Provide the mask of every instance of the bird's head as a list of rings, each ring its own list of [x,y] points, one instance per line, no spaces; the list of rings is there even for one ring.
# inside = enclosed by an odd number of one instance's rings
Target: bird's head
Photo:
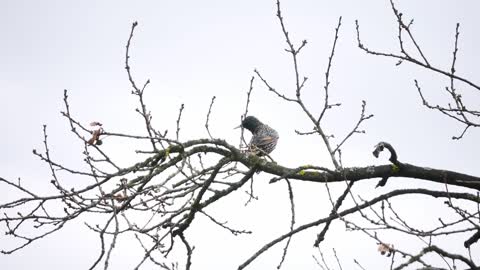
[[[257,128],[258,127],[263,124],[255,117],[253,116],[248,116],[242,121],[241,126],[244,128],[249,130],[249,131],[253,133]]]

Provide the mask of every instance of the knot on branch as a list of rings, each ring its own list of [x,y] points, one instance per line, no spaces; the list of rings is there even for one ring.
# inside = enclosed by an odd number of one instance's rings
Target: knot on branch
[[[377,159],[379,156],[380,152],[382,152],[386,147],[388,151],[389,151],[391,155],[389,159],[393,164],[399,166],[400,164],[396,152],[392,146],[392,145],[386,142],[379,142],[375,147],[374,152],[373,150],[373,154]]]
[[[391,154],[389,160],[392,164],[392,171],[393,173],[397,173],[399,171],[400,167],[400,163],[397,156],[396,152],[392,146],[392,145],[386,142],[379,142],[375,147],[373,154],[376,158],[378,158],[380,153],[381,152],[386,148],[390,153]],[[389,176],[385,176],[377,183],[376,188],[381,186],[385,186]]]

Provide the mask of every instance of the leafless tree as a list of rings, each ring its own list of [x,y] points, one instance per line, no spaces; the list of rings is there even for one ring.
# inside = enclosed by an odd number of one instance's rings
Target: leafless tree
[[[243,269],[272,247],[284,241],[283,252],[279,257],[278,269],[287,257],[290,239],[307,230],[318,230],[317,238],[312,241],[319,249],[333,223],[344,224],[349,231],[359,231],[374,240],[380,253],[391,258],[391,269],[404,269],[412,266],[422,269],[480,269],[480,255],[471,253],[480,238],[480,177],[459,172],[423,167],[401,161],[398,149],[386,142],[380,142],[374,147],[373,154],[377,158],[385,148],[389,153],[389,164],[363,167],[347,167],[342,164],[342,148],[352,136],[364,132],[361,126],[374,115],[368,113],[366,100],[360,102],[360,114],[350,131],[339,140],[324,131],[324,120],[331,110],[342,105],[330,101],[330,77],[342,24],[341,16],[333,32],[332,45],[325,72],[324,99],[320,110],[311,108],[304,102],[302,94],[308,82],[307,77],[301,74],[299,56],[308,41],[293,44],[279,0],[276,1],[277,18],[286,43],[286,51],[291,57],[295,84],[292,91],[278,91],[259,69],[254,71],[247,94],[244,114],[238,120],[247,115],[254,81],[260,81],[262,88],[272,92],[272,98],[297,105],[310,121],[312,129],[306,131],[294,130],[300,136],[318,136],[331,160],[331,166],[308,165],[292,168],[279,164],[270,158],[258,157],[245,151],[246,143],[243,128],[240,132],[239,147],[212,136],[209,127],[211,116],[214,112],[214,96],[206,114],[205,127],[210,137],[184,141],[180,140],[183,106],[179,108],[174,135],[154,127],[144,94],[151,81],[140,83],[134,79],[129,59],[137,22],[133,22],[126,46],[125,65],[133,96],[138,99],[137,112],[144,121],[145,130],[136,134],[127,134],[104,129],[102,123],[93,122],[88,125],[80,122],[70,109],[68,94],[65,89],[63,115],[71,127],[71,131],[84,146],[83,153],[88,170],[72,168],[51,156],[46,126],[44,126],[44,150],[32,152],[46,163],[52,174],[51,184],[57,192],[46,196],[24,187],[21,182],[0,178],[0,182],[19,191],[22,195],[10,201],[0,203],[0,223],[5,224],[6,234],[18,240],[18,246],[2,250],[3,255],[18,252],[30,244],[62,229],[67,223],[77,221],[81,216],[94,215],[100,225],[86,225],[100,237],[100,253],[89,269],[108,268],[118,238],[124,235],[134,235],[145,252],[135,269],[139,269],[148,260],[162,269],[194,268],[195,248],[185,233],[195,222],[196,216],[203,215],[213,223],[235,235],[251,233],[246,230],[232,228],[207,212],[210,207],[240,189],[249,189],[250,199],[254,198],[251,184],[256,174],[270,175],[272,184],[281,181],[287,183],[291,217],[290,230],[266,243],[240,265],[237,269]],[[370,49],[361,38],[360,22],[356,22],[358,47],[370,55],[386,57],[395,60],[397,65],[414,65],[444,76],[449,82],[444,91],[452,100],[446,105],[432,104],[422,90],[420,80],[413,81],[423,105],[463,124],[464,128],[452,139],[459,140],[468,135],[467,131],[480,126],[480,109],[467,106],[460,91],[471,91],[477,95],[480,86],[457,73],[455,67],[457,57],[460,27],[457,23],[454,39],[451,69],[447,70],[432,65],[415,37],[412,21],[408,21],[391,0],[392,17],[397,21],[399,52],[385,52]],[[310,181],[326,187],[331,205],[331,213],[306,224],[297,224],[293,186],[300,181]],[[437,226],[430,228],[420,228],[410,225],[407,218],[398,213],[392,199],[405,196],[433,197],[444,210],[445,219],[440,218]],[[438,183],[436,189],[410,188],[389,190],[378,196],[366,199],[354,189],[356,182],[374,178],[380,179],[376,187],[388,187],[388,178],[410,178]],[[102,144],[117,138],[148,143],[148,150],[137,150],[146,157],[128,167],[122,167],[115,162],[116,158],[102,149]],[[382,239],[379,232],[393,231],[405,236],[420,239],[425,244],[419,252],[404,249]],[[433,240],[438,237],[463,238],[464,251],[460,253],[435,244]],[[172,264],[165,261],[172,250],[180,247],[174,243],[182,243],[187,261]],[[90,184],[66,189],[62,179],[66,174],[88,179]],[[314,256],[320,269],[330,269],[320,250],[320,257]],[[330,191],[331,186],[344,187],[343,192],[337,197]],[[338,267],[342,269],[341,260],[334,251]],[[355,258],[355,264],[362,270],[361,259]],[[452,192],[450,187],[462,187],[461,191]],[[410,44],[414,51],[408,51],[406,43]],[[439,255],[433,260],[429,254]]]

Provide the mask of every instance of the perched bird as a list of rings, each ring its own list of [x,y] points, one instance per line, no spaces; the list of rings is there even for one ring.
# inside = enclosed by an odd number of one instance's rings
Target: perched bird
[[[267,125],[264,124],[255,117],[253,116],[248,116],[242,121],[241,126],[248,130],[252,133],[252,137],[248,146],[250,151],[258,156],[263,156],[271,153],[275,149],[277,142],[279,138],[278,132],[273,129]]]

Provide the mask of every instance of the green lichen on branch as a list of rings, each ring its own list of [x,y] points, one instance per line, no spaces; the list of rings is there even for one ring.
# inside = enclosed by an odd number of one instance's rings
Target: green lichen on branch
[[[392,172],[394,174],[398,173],[400,171],[400,167],[394,164],[391,164]]]

